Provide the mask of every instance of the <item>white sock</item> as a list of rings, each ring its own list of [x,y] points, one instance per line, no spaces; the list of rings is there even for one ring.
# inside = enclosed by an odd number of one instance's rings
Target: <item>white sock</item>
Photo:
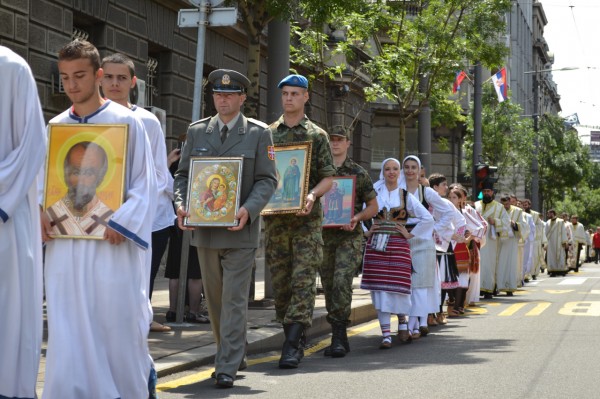
[[[383,337],[386,337],[391,335],[390,329],[391,321],[391,313],[387,312],[377,311],[378,315],[378,318]]]

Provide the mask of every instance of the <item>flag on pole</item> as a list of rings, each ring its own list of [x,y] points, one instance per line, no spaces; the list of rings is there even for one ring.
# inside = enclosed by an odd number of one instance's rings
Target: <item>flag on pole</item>
[[[460,90],[460,86],[462,82],[466,77],[467,79],[467,75],[465,71],[462,70],[456,74],[455,80],[453,84],[453,87],[452,92],[455,93],[459,90]]]
[[[496,74],[492,76],[492,80],[498,97],[498,102],[502,102],[508,99],[507,98],[508,85],[506,79],[506,70],[503,66]]]
[[[569,126],[570,127],[575,126],[573,125],[578,125],[580,124],[577,113],[575,113],[573,114],[568,116],[564,118],[564,124]]]

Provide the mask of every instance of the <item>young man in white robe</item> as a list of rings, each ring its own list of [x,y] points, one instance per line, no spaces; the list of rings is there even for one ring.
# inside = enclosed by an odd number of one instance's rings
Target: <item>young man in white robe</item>
[[[511,205],[510,195],[502,195],[501,202],[510,219],[509,229],[501,234],[501,239],[496,280],[497,290],[501,292],[506,292],[507,296],[512,296],[519,286],[522,278],[523,260],[523,245],[529,234],[529,225],[523,216],[523,212],[520,208]]]
[[[485,299],[491,299],[494,292],[496,292],[496,276],[500,247],[500,242],[503,237],[507,237],[507,233],[510,226],[510,217],[502,205],[498,202],[494,200],[494,191],[492,182],[484,181],[482,190],[483,200],[475,202],[475,208],[488,223],[488,227],[485,246],[481,248],[480,255],[480,287]]]
[[[97,49],[88,42],[75,40],[61,49],[58,54],[58,69],[67,95],[74,105],[50,121],[56,123],[128,124],[128,143],[126,156],[124,201],[111,217],[102,240],[52,238],[47,215],[42,213],[42,239],[46,241],[45,280],[49,335],[43,398],[145,398],[149,396],[148,383],[151,367],[147,338],[151,317],[148,301],[148,275],[146,264],[146,251],[150,249],[151,225],[155,208],[156,179],[151,149],[141,121],[129,110],[99,95],[99,85],[103,74]]]
[[[34,398],[36,394],[36,382],[40,358],[43,326],[42,307],[43,300],[42,277],[42,246],[40,236],[39,210],[36,192],[36,177],[44,159],[46,147],[46,132],[35,81],[25,60],[6,47],[0,46],[0,75],[4,78],[0,92],[0,181],[0,302],[0,312],[5,322],[0,332],[0,398]]]
[[[556,211],[554,209],[550,209],[547,213],[546,232],[547,241],[546,256],[547,270],[550,277],[556,276],[557,274],[566,275],[568,271],[565,254],[565,250],[568,245],[568,239],[567,230],[563,220],[557,217]]]
[[[173,179],[169,171],[164,131],[157,117],[149,111],[129,102],[130,98],[130,91],[135,87],[137,80],[133,61],[128,57],[119,53],[105,57],[102,61],[103,77],[101,83],[101,87],[105,97],[133,111],[140,119],[144,125],[152,149],[157,182],[157,207],[152,225],[152,252],[149,258],[149,300],[152,296],[154,281],[159,269],[161,261],[168,244],[170,229],[176,218],[172,202],[174,198],[173,193]],[[171,328],[153,320],[149,331],[156,332],[169,332]]]

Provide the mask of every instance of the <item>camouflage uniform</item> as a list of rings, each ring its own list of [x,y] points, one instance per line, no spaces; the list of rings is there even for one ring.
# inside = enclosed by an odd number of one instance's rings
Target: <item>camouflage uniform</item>
[[[353,231],[346,231],[335,228],[324,228],[322,233],[324,242],[324,258],[319,270],[325,294],[327,312],[327,320],[330,324],[341,323],[347,325],[351,311],[352,287],[353,278],[362,261],[362,249],[363,233],[361,224],[358,223]],[[347,157],[341,166],[336,170],[336,176],[356,176],[354,214],[361,212],[364,204],[376,197],[376,193],[373,188],[372,181],[366,170]]]
[[[298,216],[294,214],[272,215],[265,216],[265,260],[271,272],[277,321],[284,324],[299,323],[307,327],[311,326],[316,290],[316,271],[323,258],[323,241],[321,231],[323,213],[319,199],[314,203],[311,213],[306,216]],[[312,141],[312,151],[310,165],[309,188],[313,188],[324,178],[336,174],[326,132],[304,117],[296,127],[286,127],[282,117],[270,126],[274,144]]]

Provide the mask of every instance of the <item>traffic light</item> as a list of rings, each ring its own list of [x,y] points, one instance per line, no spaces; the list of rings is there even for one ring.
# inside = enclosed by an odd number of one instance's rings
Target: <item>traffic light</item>
[[[484,183],[489,183],[493,184],[497,182],[499,178],[493,177],[494,173],[497,171],[497,167],[486,164],[479,163],[475,165],[476,185],[477,199],[481,200],[483,197],[482,192]]]

